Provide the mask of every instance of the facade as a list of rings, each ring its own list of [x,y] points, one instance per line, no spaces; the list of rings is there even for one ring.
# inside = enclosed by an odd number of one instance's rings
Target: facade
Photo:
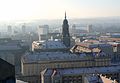
[[[117,66],[101,67],[96,67],[92,68],[94,67],[84,68],[63,68],[59,69],[61,68],[53,69],[46,69],[41,72],[41,82],[44,83],[103,83],[103,80],[101,79],[101,75],[106,73],[110,76],[109,77],[113,78],[113,80],[117,80],[118,83],[119,83],[120,79],[119,74],[120,76],[120,72],[119,71],[120,67],[119,65]],[[114,78],[112,77],[117,76]],[[106,81],[105,83],[107,83]],[[115,74],[117,75],[114,75]]]
[[[90,67],[94,67],[109,66],[111,65],[111,61],[109,57],[106,56],[102,57],[103,56],[97,57],[98,56],[94,57],[93,57],[92,53],[88,54],[87,53],[85,57],[85,54],[77,54],[79,55],[69,53],[59,52],[41,52],[39,53],[27,54],[23,57],[22,58],[22,70],[23,80],[30,83],[39,83],[40,81],[40,72],[47,68],[53,68],[51,69],[62,68],[77,68]]]
[[[87,29],[88,33],[90,33],[94,32],[93,27],[92,29],[92,25],[87,25]]]
[[[116,38],[108,37],[104,36],[106,37],[102,36],[104,37],[99,37],[99,41],[106,42],[120,42],[120,38]]]
[[[119,43],[115,42],[108,42],[111,46],[112,44],[113,50],[113,51],[119,54],[120,52],[120,43],[118,42]]]
[[[42,25],[38,27],[38,29],[39,41],[41,41],[41,35],[46,35],[46,39],[47,41],[47,37],[49,30],[49,26],[47,25]]]
[[[61,40],[61,33],[54,33],[50,32],[47,34],[41,34],[39,35],[40,39],[39,41],[44,40],[48,40],[53,39],[53,40],[57,39]]]
[[[76,25],[74,23],[72,26],[71,32],[72,36],[75,36],[76,30]]]
[[[70,47],[70,40],[69,27],[68,22],[66,18],[66,11],[65,14],[65,18],[63,22],[62,29],[62,39],[63,43],[66,47]]]
[[[23,25],[22,26],[22,33],[26,33],[26,28],[25,24]]]

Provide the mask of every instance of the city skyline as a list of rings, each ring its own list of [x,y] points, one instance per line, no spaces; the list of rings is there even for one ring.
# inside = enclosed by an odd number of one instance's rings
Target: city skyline
[[[120,8],[119,4],[120,1],[116,0],[57,0],[0,0],[0,68],[0,83],[19,83],[19,81],[22,83],[114,83],[120,83],[120,13],[119,8]]]
[[[67,13],[68,18],[86,18],[103,17],[120,16],[120,10],[119,12],[120,4],[119,6],[120,1],[118,0],[8,0],[0,0],[0,17],[0,21],[4,21],[19,20],[23,20],[40,19],[54,19],[59,18],[57,19],[62,19],[64,18],[63,15],[66,10]]]

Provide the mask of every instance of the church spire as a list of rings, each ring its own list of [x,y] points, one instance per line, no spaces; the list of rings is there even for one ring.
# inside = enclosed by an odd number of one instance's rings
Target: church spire
[[[65,20],[66,18],[66,10],[65,12]]]
[[[66,10],[65,13],[65,19],[63,20],[62,31],[62,38],[63,44],[67,47],[71,46],[70,45],[70,37],[69,30],[69,26],[68,22],[66,18]]]

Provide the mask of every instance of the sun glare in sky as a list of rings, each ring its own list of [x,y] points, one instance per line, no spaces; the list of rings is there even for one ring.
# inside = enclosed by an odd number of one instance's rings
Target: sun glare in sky
[[[38,19],[60,19],[64,17],[64,12],[67,11],[67,16],[70,18],[80,18],[97,17],[120,16],[120,4],[119,6],[120,0],[0,0],[0,20],[21,20]]]

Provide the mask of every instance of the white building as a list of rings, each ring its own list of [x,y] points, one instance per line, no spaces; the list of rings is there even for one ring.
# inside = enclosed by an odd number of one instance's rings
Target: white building
[[[38,30],[39,40],[41,40],[41,35],[47,35],[49,31],[49,26],[47,25],[42,25],[38,27]]]
[[[94,31],[92,25],[87,25],[87,29],[88,33],[92,33]]]

